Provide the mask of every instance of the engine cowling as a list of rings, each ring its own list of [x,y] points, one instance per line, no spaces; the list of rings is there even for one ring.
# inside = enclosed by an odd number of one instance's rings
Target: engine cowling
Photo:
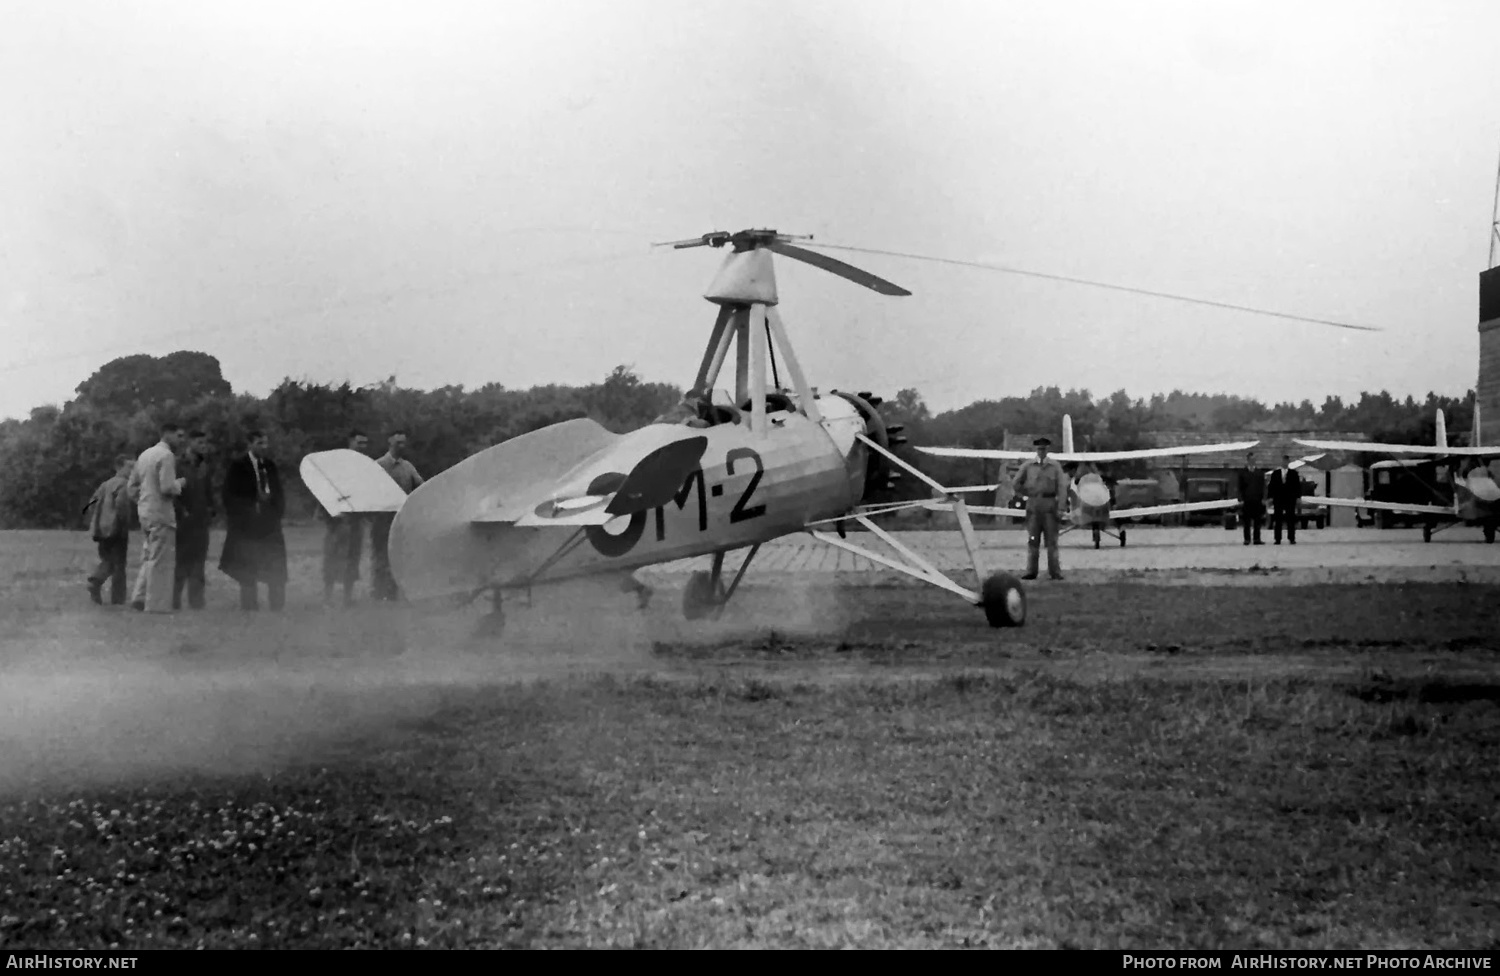
[[[869,392],[851,393],[835,390],[829,393],[850,403],[864,422],[866,436],[885,450],[892,450],[908,441],[902,434],[905,425],[887,424],[877,409],[884,399]],[[860,484],[856,502],[875,498],[893,489],[902,476],[901,471],[885,456],[857,442],[865,457],[863,478]],[[857,453],[850,453],[851,462],[857,458]]]

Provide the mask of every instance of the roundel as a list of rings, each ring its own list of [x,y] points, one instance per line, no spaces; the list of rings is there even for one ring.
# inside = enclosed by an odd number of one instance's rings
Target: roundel
[[[619,557],[629,552],[639,540],[645,529],[647,515],[646,511],[638,511],[627,519],[623,515],[602,525],[588,525],[585,530],[585,535],[595,550],[607,557]],[[588,486],[589,495],[604,495],[616,490],[626,481],[626,475],[618,473],[608,473],[597,476]]]

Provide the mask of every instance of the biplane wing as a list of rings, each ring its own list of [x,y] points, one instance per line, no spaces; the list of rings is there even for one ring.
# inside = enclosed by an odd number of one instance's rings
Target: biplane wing
[[[1075,451],[1049,452],[1049,457],[1063,463],[1099,463],[1223,452],[1245,451],[1254,448],[1260,441],[1249,441],[1108,452],[1079,452]],[[943,447],[917,447],[919,451],[936,456],[958,458],[1014,460],[1026,460],[1035,457],[1035,452]]]
[[[1237,499],[1184,503],[1170,503],[1152,506],[1145,506],[1120,509],[1112,509],[1109,513],[1109,518],[1114,521],[1170,514],[1238,508],[1241,502]]]
[[[1351,498],[1311,496],[1304,496],[1299,500],[1304,503],[1333,507],[1345,507],[1376,510],[1375,509],[1405,513],[1426,514],[1442,516],[1451,516],[1455,513],[1453,507],[1379,501]]]
[[[1464,447],[1385,444],[1373,442],[1305,440],[1297,439],[1296,444],[1323,451],[1335,451],[1351,453],[1411,454],[1444,457],[1500,457],[1500,446],[1480,447]]]

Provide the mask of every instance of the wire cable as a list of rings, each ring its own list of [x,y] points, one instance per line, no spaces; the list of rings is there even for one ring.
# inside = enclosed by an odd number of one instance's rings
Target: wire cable
[[[1358,331],[1381,332],[1382,328],[1273,311],[1259,308],[1121,285],[982,262],[809,241],[804,246],[825,248],[965,266],[1100,288],[1215,307],[1273,317]]]

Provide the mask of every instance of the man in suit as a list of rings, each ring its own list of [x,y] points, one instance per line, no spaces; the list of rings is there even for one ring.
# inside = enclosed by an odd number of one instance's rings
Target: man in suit
[[[184,479],[184,487],[175,500],[177,520],[176,549],[176,563],[172,604],[174,610],[181,608],[183,591],[186,587],[189,606],[193,609],[204,609],[206,584],[205,569],[208,556],[210,525],[215,513],[212,492],[208,439],[204,431],[195,429],[189,433],[187,450],[177,471]]]
[[[1060,463],[1048,457],[1050,438],[1040,437],[1034,440],[1037,457],[1024,462],[1012,482],[1013,491],[1026,499],[1026,524],[1028,536],[1028,559],[1027,570],[1022,579],[1037,579],[1041,545],[1046,542],[1049,576],[1053,580],[1063,580],[1058,550],[1060,498],[1065,501],[1070,482]]]
[[[1297,505],[1302,493],[1302,481],[1298,472],[1290,467],[1291,455],[1284,455],[1280,468],[1272,473],[1269,480],[1268,490],[1273,506],[1273,516],[1272,523],[1274,544],[1281,544],[1282,528],[1285,524],[1289,544],[1295,544]]]
[[[228,530],[219,566],[221,570],[236,580],[240,587],[242,610],[258,610],[258,584],[266,583],[270,610],[279,611],[284,605],[287,570],[287,558],[282,526],[285,504],[278,468],[268,454],[268,438],[263,431],[253,430],[248,434],[246,454],[230,463],[226,468],[223,498]]]
[[[1261,545],[1261,521],[1264,515],[1265,475],[1253,465],[1254,456],[1252,452],[1246,454],[1244,467],[1237,472],[1237,491],[1240,502],[1240,516],[1242,524],[1244,545]]]

